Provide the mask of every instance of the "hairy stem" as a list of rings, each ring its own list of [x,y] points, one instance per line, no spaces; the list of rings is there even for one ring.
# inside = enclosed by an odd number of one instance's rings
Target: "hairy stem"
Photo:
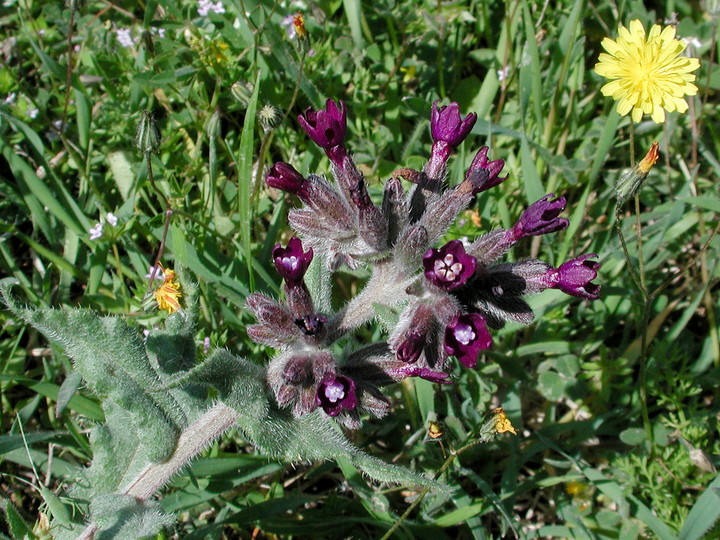
[[[174,453],[168,460],[162,463],[147,466],[121,493],[132,496],[141,501],[147,500],[155,493],[194,457],[234,424],[238,416],[237,412],[223,403],[219,402],[185,429],[180,436]],[[86,528],[77,540],[92,540],[99,527],[92,522]]]

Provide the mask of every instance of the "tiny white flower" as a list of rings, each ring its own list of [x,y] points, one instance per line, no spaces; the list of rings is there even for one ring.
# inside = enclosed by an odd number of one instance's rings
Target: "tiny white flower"
[[[210,348],[211,343],[209,337],[205,337],[203,343],[203,353],[206,354],[207,354]]]
[[[90,240],[95,240],[101,237],[103,232],[103,227],[102,223],[97,223],[93,228],[89,229],[90,236]]]
[[[166,33],[166,29],[162,28],[152,27],[151,29],[151,33],[161,38],[164,38]]]
[[[509,66],[504,66],[501,70],[497,70],[497,76],[499,81],[501,82],[507,79],[509,74]]]
[[[148,270],[148,272],[144,277],[145,279],[149,279],[153,276],[153,272],[154,268],[156,268],[154,273],[154,279],[164,280],[164,274],[161,268],[157,267],[150,266]]]
[[[119,28],[115,30],[116,38],[119,44],[124,47],[132,47],[134,43],[133,39],[131,35],[131,30],[128,28]]]
[[[118,217],[111,212],[106,213],[106,219],[109,224],[113,226],[116,226],[118,222]]]
[[[223,4],[220,0],[214,4],[212,10],[217,14],[221,14],[225,13],[225,9]]]
[[[688,46],[695,49],[699,49],[702,45],[702,41],[697,37],[693,36],[689,36],[689,37],[682,38],[682,41]]]
[[[17,96],[16,92],[12,92],[5,98],[4,103],[4,104],[8,105],[13,103],[15,100]]]
[[[32,119],[34,119],[38,116],[39,112],[39,109],[35,108],[31,108],[26,111],[28,116]]]

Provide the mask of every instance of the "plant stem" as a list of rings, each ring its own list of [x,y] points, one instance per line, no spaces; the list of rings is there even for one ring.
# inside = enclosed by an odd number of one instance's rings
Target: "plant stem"
[[[238,416],[237,412],[223,403],[219,402],[184,430],[180,436],[174,453],[168,460],[162,463],[148,466],[120,493],[134,497],[139,501],[146,501],[176,474],[183,467],[194,457],[234,424]],[[90,523],[78,538],[78,540],[92,540],[99,527],[96,524]]]

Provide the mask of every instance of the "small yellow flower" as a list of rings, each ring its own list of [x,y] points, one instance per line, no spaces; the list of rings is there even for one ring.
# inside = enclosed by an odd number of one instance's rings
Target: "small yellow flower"
[[[495,423],[494,427],[494,431],[498,434],[509,432],[513,434],[513,435],[517,435],[517,432],[506,415],[502,407],[495,409],[491,412],[494,416],[493,419]]]
[[[304,22],[304,18],[301,12],[297,12],[293,17],[293,24],[295,31],[295,33],[298,39],[303,39],[307,37],[308,33]]]
[[[159,309],[165,310],[170,313],[174,313],[181,309],[181,308],[178,298],[182,296],[180,290],[180,285],[175,281],[176,273],[170,269],[164,269],[163,272],[165,282],[154,292],[154,297],[158,305]]]
[[[653,25],[647,37],[642,23],[638,20],[632,20],[629,30],[621,25],[619,29],[619,35],[616,41],[606,38],[600,44],[609,54],[601,53],[594,69],[597,74],[612,80],[601,88],[603,95],[610,96],[617,101],[617,113],[623,116],[631,112],[632,120],[638,123],[644,114],[649,114],[656,123],[665,121],[665,111],[683,113],[689,108],[684,95],[695,96],[698,88],[692,83],[696,77],[691,72],[699,68],[699,59],[680,56],[687,44],[675,38],[675,28],[671,26],[661,29],[661,25]]]

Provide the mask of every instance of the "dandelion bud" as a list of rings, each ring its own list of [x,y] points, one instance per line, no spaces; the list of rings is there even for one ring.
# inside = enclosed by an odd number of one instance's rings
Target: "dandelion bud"
[[[234,83],[231,87],[231,94],[243,108],[247,108],[250,102],[252,95],[254,91],[254,83],[247,81],[239,81]]]
[[[157,151],[160,145],[161,139],[160,135],[153,113],[148,110],[143,110],[136,130],[135,143],[136,147],[144,154],[150,154]]]
[[[267,103],[258,111],[257,116],[260,123],[264,131],[269,131],[275,128],[279,125],[282,118],[281,111],[276,107]]]
[[[650,170],[658,160],[659,156],[659,143],[653,142],[646,156],[634,167],[625,172],[618,180],[615,187],[618,205],[622,204],[636,193],[648,175]]]

